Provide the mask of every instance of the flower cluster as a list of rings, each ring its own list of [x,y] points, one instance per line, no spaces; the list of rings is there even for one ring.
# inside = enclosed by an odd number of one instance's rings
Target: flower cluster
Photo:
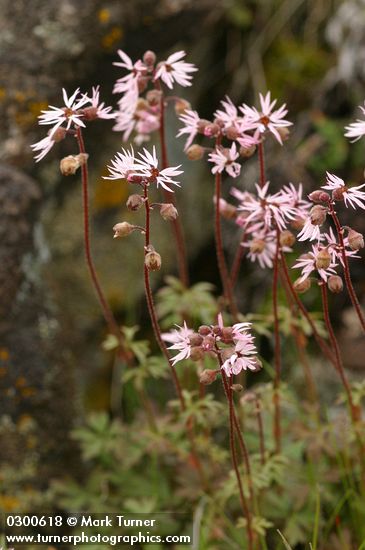
[[[237,161],[238,157],[247,158],[254,153],[256,146],[268,132],[273,134],[277,141],[282,144],[288,133],[287,127],[293,124],[284,118],[287,113],[285,105],[274,111],[277,100],[271,101],[271,96],[269,91],[266,96],[260,95],[260,102],[261,106],[259,110],[244,104],[239,107],[235,106],[228,96],[221,103],[222,107],[216,110],[212,121],[201,119],[196,111],[187,108],[179,118],[183,125],[178,133],[178,137],[183,136],[187,137],[184,149],[190,159],[195,160],[203,157],[205,149],[193,143],[197,136],[201,135],[215,140],[214,150],[208,156],[208,161],[213,163],[212,174],[225,171],[232,177],[237,177],[240,173],[240,165]],[[227,147],[222,144],[223,139],[229,140],[232,144]]]
[[[148,140],[151,134],[160,128],[162,103],[164,99],[161,83],[172,89],[175,83],[185,87],[191,85],[192,73],[198,70],[193,64],[182,61],[186,54],[183,50],[176,52],[163,61],[157,63],[156,56],[153,51],[146,51],[142,58],[133,63],[129,56],[121,50],[117,50],[121,61],[113,64],[126,70],[127,74],[117,80],[114,87],[114,93],[122,95],[118,102],[118,110],[115,114],[116,122],[113,130],[123,132],[123,141],[128,140],[131,134],[135,132],[134,141],[138,144]],[[177,100],[176,109],[184,109],[189,103]],[[153,87],[148,90],[149,84]]]
[[[183,327],[179,327],[171,332],[162,335],[164,340],[170,344],[169,349],[178,352],[172,360],[173,366],[180,361],[190,358],[195,361],[202,359],[206,353],[216,355],[220,358],[221,367],[225,372],[227,376],[236,375],[243,370],[259,371],[261,367],[261,363],[257,357],[257,352],[254,342],[254,338],[250,332],[251,328],[251,323],[237,323],[230,327],[225,327],[221,315],[218,316],[218,325],[201,325],[196,333],[184,323]]]
[[[50,106],[48,110],[44,110],[39,117],[39,125],[52,126],[46,137],[31,146],[32,150],[38,153],[35,158],[37,162],[44,158],[51,149],[55,143],[64,139],[69,131],[74,128],[81,127],[85,127],[85,121],[89,121],[97,119],[112,119],[115,115],[111,112],[113,107],[104,107],[105,104],[100,102],[100,97],[99,86],[93,87],[91,97],[89,95],[80,93],[79,87],[69,98],[65,89],[62,89],[64,105],[61,107]]]

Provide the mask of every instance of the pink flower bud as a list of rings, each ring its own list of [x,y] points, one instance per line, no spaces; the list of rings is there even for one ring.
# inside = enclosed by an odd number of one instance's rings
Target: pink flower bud
[[[146,99],[149,105],[153,106],[160,105],[161,100],[162,96],[162,92],[159,90],[149,90],[146,95]]]
[[[67,176],[75,174],[78,168],[86,163],[89,155],[82,153],[78,155],[70,155],[61,159],[60,164],[60,170],[63,176]]]
[[[213,383],[216,380],[217,376],[217,372],[216,370],[212,370],[206,369],[201,372],[199,379],[200,383],[204,385],[209,385]]]
[[[290,136],[290,130],[286,127],[278,127],[277,130],[283,142],[288,140]]]
[[[188,159],[193,161],[202,159],[204,155],[204,148],[197,144],[193,144],[186,150],[186,154],[188,158]]]
[[[312,202],[319,203],[323,202],[324,203],[328,203],[330,200],[330,195],[322,190],[316,190],[308,195],[308,197]]]
[[[314,225],[320,226],[325,222],[327,214],[327,208],[323,206],[319,205],[314,205],[316,206],[313,206],[310,212],[310,216],[311,222]]]
[[[113,228],[114,234],[113,239],[118,238],[125,237],[132,233],[136,228],[136,226],[129,224],[131,223],[125,222],[121,222],[116,224]]]
[[[138,194],[133,194],[128,197],[126,204],[127,208],[131,211],[135,211],[139,210],[144,203],[143,197]]]
[[[240,384],[233,384],[232,383],[231,388],[234,392],[239,393],[243,391],[243,386]]]
[[[316,259],[315,264],[317,269],[324,269],[324,270],[328,269],[331,263],[331,256],[327,248],[322,248],[324,249],[320,250],[316,256]]]
[[[214,123],[209,123],[205,126],[203,134],[207,137],[216,137],[220,132],[220,128],[218,124]]]
[[[176,115],[178,116],[183,115],[186,110],[191,109],[191,104],[187,101],[181,98],[180,98],[176,100],[175,103],[174,107]]]
[[[288,230],[285,230],[280,233],[280,245],[285,247],[289,247],[293,246],[296,241],[296,239],[293,233]]]
[[[146,66],[150,67],[154,65],[156,62],[156,55],[153,51],[149,50],[148,50],[144,53],[143,58],[143,62],[144,62]]]
[[[254,145],[249,146],[251,147],[245,147],[241,146],[239,150],[239,153],[242,158],[249,158],[253,156],[256,150],[256,146]]]
[[[145,264],[148,270],[151,271],[156,271],[160,270],[162,262],[160,254],[153,250],[152,250],[145,255]]]
[[[337,275],[331,275],[328,279],[327,283],[328,285],[329,290],[334,293],[340,293],[343,289],[344,285],[341,277]]]
[[[211,327],[210,327],[206,325],[201,325],[198,330],[198,333],[203,336],[206,336],[211,333]]]
[[[352,250],[358,250],[362,248],[364,248],[364,238],[362,234],[352,229],[349,229],[348,236],[348,241],[349,245]]]
[[[296,280],[293,284],[293,286],[296,291],[301,294],[306,292],[310,289],[311,285],[311,280],[308,278],[307,278],[302,281],[299,279]]]
[[[236,140],[240,134],[240,133],[236,127],[234,126],[229,126],[225,131],[227,138],[231,140]]]
[[[171,221],[175,220],[178,216],[178,212],[176,208],[173,204],[169,203],[164,203],[166,204],[162,204],[160,209],[160,213],[163,219],[167,221]]]
[[[334,189],[332,193],[332,199],[336,201],[343,201],[344,199],[344,193],[348,190],[346,186],[341,186],[341,187]]]
[[[204,351],[201,347],[197,346],[192,346],[190,350],[190,354],[189,358],[193,361],[200,361],[204,356]]]
[[[199,346],[202,344],[203,340],[203,336],[197,333],[194,333],[189,336],[189,341],[191,346]]]

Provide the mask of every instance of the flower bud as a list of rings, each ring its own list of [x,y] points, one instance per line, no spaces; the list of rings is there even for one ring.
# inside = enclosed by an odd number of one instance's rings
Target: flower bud
[[[214,123],[208,123],[205,127],[203,133],[206,137],[214,137],[218,135],[220,131],[220,128],[218,124]]]
[[[160,270],[161,266],[162,263],[160,254],[155,251],[156,250],[150,250],[145,256],[145,264],[148,270],[151,271],[156,271]]]
[[[193,361],[200,361],[204,356],[204,351],[201,347],[197,346],[193,346],[190,350],[190,354],[189,358]]]
[[[217,376],[217,370],[212,370],[206,369],[201,372],[199,379],[200,383],[204,385],[209,385],[213,383],[216,380]]]
[[[88,158],[88,154],[82,153],[78,155],[70,155],[61,159],[60,164],[60,170],[63,176],[67,176],[75,174],[78,168],[86,163]]]
[[[229,344],[233,342],[232,336],[233,334],[233,329],[230,327],[223,327],[222,331],[221,329],[221,334],[222,342],[226,343],[224,344]]]
[[[233,384],[232,383],[231,388],[234,392],[239,393],[243,391],[243,386],[240,384]]]
[[[118,238],[125,237],[132,233],[136,228],[135,226],[127,222],[121,222],[116,224],[113,228],[114,234],[113,239]]]
[[[206,349],[211,349],[214,347],[215,343],[215,337],[211,334],[207,334],[209,335],[205,336],[203,341],[202,346]]]
[[[336,201],[343,201],[344,199],[344,194],[347,190],[347,187],[345,186],[341,186],[341,187],[334,189],[332,193],[332,199]]]
[[[296,241],[296,239],[293,233],[288,230],[285,230],[280,233],[280,245],[284,247],[289,247],[293,246]]]
[[[341,277],[337,275],[331,275],[328,279],[327,283],[328,285],[329,290],[334,293],[340,293],[343,289],[343,282]]]
[[[134,183],[138,184],[142,182],[143,178],[144,177],[134,174],[128,174],[126,178],[129,183]]]
[[[237,209],[235,206],[227,202],[223,199],[220,199],[220,213],[223,218],[231,220],[236,219],[238,214]]]
[[[162,96],[162,92],[159,90],[149,90],[146,95],[146,99],[149,105],[154,106],[159,105],[161,101]]]
[[[200,119],[197,124],[197,128],[199,133],[204,134],[206,126],[213,124],[208,120],[204,119]]]
[[[348,236],[348,241],[349,245],[352,250],[358,250],[362,248],[364,248],[364,239],[362,234],[352,229],[349,229]]]
[[[301,217],[296,217],[295,219],[290,222],[291,227],[294,229],[299,231],[300,230],[304,227],[305,223],[305,219]]]
[[[98,117],[98,111],[97,107],[87,107],[82,110],[83,116],[83,120],[90,121],[96,120]]]
[[[324,269],[324,270],[328,269],[331,263],[331,256],[327,248],[322,248],[324,249],[320,250],[316,256],[316,259],[315,264],[317,269]]]
[[[307,291],[308,291],[311,286],[311,282],[310,278],[307,278],[303,280],[297,279],[293,284],[293,286],[296,291],[301,294],[306,292]]]
[[[143,58],[143,62],[144,62],[146,66],[150,67],[154,65],[156,61],[156,55],[153,51],[149,50],[148,50],[144,53]]]
[[[135,211],[139,210],[144,203],[144,200],[142,196],[138,194],[133,194],[128,197],[126,204],[127,208],[131,211]]]
[[[234,126],[229,126],[225,131],[227,138],[231,140],[236,140],[240,134],[239,130]]]
[[[201,325],[198,330],[198,333],[203,336],[206,336],[211,333],[211,328],[207,325]]]
[[[290,130],[286,127],[278,127],[277,130],[283,142],[288,140],[290,135]]]
[[[175,103],[174,107],[176,115],[178,116],[183,115],[186,110],[191,109],[191,104],[187,101],[181,98],[180,98],[176,100]]]
[[[256,146],[254,145],[249,146],[251,147],[245,147],[241,146],[239,150],[239,153],[241,157],[245,158],[249,158],[253,156],[256,150]]]
[[[315,191],[309,194],[308,197],[312,202],[319,203],[323,202],[324,203],[328,203],[330,200],[330,196],[328,193],[321,190],[315,190]]]
[[[314,205],[316,206],[313,206],[310,212],[310,219],[312,224],[315,225],[320,226],[325,222],[327,214],[327,208],[323,206],[319,205]]]
[[[199,346],[201,345],[203,341],[203,337],[199,334],[198,333],[194,333],[189,336],[189,341],[191,346]]]
[[[252,240],[250,244],[250,251],[253,253],[260,253],[264,251],[265,247],[265,241],[262,239],[256,238]]]
[[[59,142],[63,140],[66,136],[67,135],[67,131],[65,128],[61,127],[57,128],[52,134],[51,139],[55,142]],[[49,130],[47,134],[50,135],[52,131],[53,130]]]
[[[186,154],[189,160],[199,160],[203,158],[204,154],[204,148],[197,144],[193,144],[186,150]]]
[[[173,204],[169,203],[166,203],[161,205],[160,209],[160,213],[163,219],[167,221],[171,221],[175,220],[178,216],[178,212],[176,208]]]

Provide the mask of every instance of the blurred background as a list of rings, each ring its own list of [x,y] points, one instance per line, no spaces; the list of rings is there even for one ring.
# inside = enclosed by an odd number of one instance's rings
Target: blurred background
[[[115,80],[124,74],[112,64],[120,47],[135,61],[148,49],[155,51],[160,61],[176,50],[185,49],[188,61],[198,66],[193,86],[180,91],[202,117],[209,118],[227,93],[235,103],[257,103],[258,93],[270,90],[280,103],[286,102],[294,125],[290,140],[281,149],[273,143],[267,152],[267,171],[272,182],[302,181],[308,192],[324,182],[325,169],[358,184],[363,183],[364,149],[362,141],[352,146],[343,137],[343,126],[358,117],[365,97],[365,0],[199,0],[110,1],[94,0],[1,0],[0,11],[0,434],[1,444],[0,509],[13,510],[26,493],[47,486],[50,479],[63,475],[66,469],[80,469],[78,451],[68,434],[92,410],[111,412],[112,355],[101,348],[107,331],[84,263],[80,174],[66,178],[59,173],[59,159],[77,150],[70,140],[57,144],[42,162],[35,164],[29,145],[45,135],[36,118],[47,105],[61,105],[61,89],[90,91],[92,86],[100,83],[102,100],[109,105],[117,105],[112,91]],[[103,180],[107,164],[122,144],[121,135],[111,131],[112,121],[97,121],[85,131],[92,190],[92,224],[94,257],[104,289],[120,324],[139,327],[144,338],[151,338],[141,278],[142,251],[135,238],[116,242],[112,238],[112,226],[120,220],[132,220],[124,205],[129,192],[125,184]],[[174,138],[180,125],[173,111],[168,113],[168,147],[171,165],[184,163],[183,187],[176,193],[187,242],[192,282],[207,281],[220,293],[212,230],[212,182],[206,162],[189,162],[182,153],[183,142]],[[350,369],[362,369],[364,349],[353,326],[346,296],[337,298],[335,319]],[[238,297],[244,311],[258,311],[265,300],[263,289],[270,287],[270,275],[261,275],[247,262]],[[152,277],[155,288],[160,288],[167,274],[177,275],[175,253],[163,221],[154,221],[154,244],[163,257],[163,270]],[[251,188],[257,177],[255,160],[245,163],[241,185]],[[361,297],[364,293],[363,261],[354,264],[354,278]],[[226,226],[227,255],[232,256],[237,242],[232,236],[232,227]],[[355,222],[348,210],[349,223],[364,232],[365,222],[361,214]],[[22,469],[22,479],[7,468],[10,464]]]

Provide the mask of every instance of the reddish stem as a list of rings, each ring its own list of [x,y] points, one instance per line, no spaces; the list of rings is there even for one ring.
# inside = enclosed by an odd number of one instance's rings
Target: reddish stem
[[[351,301],[360,321],[362,327],[365,332],[365,319],[361,309],[361,307],[354,288],[352,283],[348,259],[345,248],[343,234],[343,229],[336,213],[333,206],[333,203],[329,203],[329,210],[335,225],[339,240],[340,244],[340,249],[342,257],[343,263],[344,275],[346,284]]]
[[[88,174],[87,161],[81,166],[82,186],[83,208],[84,244],[85,248],[85,255],[92,282],[94,287],[103,313],[104,318],[109,328],[109,331],[116,336],[121,347],[122,341],[121,332],[102,290],[93,261],[91,249],[90,234],[89,207]],[[76,132],[76,136],[80,153],[86,154],[81,128],[77,127]]]
[[[281,448],[281,421],[280,398],[279,394],[280,386],[281,364],[281,347],[279,327],[278,295],[278,280],[280,256],[279,252],[280,248],[279,239],[279,229],[277,229],[276,244],[276,249],[274,263],[272,293],[274,321],[274,360],[275,368],[274,391],[273,397],[274,403],[274,437],[276,445],[276,452],[280,454]]]
[[[233,289],[235,285],[238,277],[241,264],[244,254],[245,250],[243,246],[242,245],[244,241],[245,237],[245,230],[243,230],[238,247],[236,251],[235,257],[232,266],[230,274],[230,278],[232,287]]]
[[[263,188],[266,182],[265,173],[264,149],[262,140],[261,140],[258,145],[258,152],[260,171],[260,187]]]
[[[217,261],[225,297],[227,301],[234,320],[236,321],[238,317],[238,309],[234,298],[232,286],[224,254],[221,227],[220,205],[221,187],[221,175],[218,171],[215,176],[215,237]],[[218,138],[216,143],[219,143]]]
[[[288,284],[288,287],[296,304],[309,324],[311,328],[314,337],[318,345],[324,354],[329,360],[335,366],[335,358],[331,350],[327,344],[318,332],[316,327],[309,313],[304,305],[298,296],[290,278],[287,265],[286,260],[285,254],[281,253],[281,259],[282,271],[286,280]]]
[[[266,460],[265,459],[265,444],[264,435],[263,422],[261,412],[261,406],[260,401],[255,393],[255,403],[257,420],[258,424],[259,436],[260,445],[260,449],[261,465],[265,465]]]
[[[224,391],[229,405],[230,437],[230,445],[232,462],[236,477],[238,486],[242,510],[247,522],[248,550],[253,550],[254,535],[252,527],[252,519],[248,504],[244,493],[240,474],[239,470],[236,450],[234,438],[234,430],[237,429],[237,421],[234,409],[232,390],[229,385],[225,372],[222,369],[222,379]]]
[[[180,220],[179,217],[171,221],[174,236],[176,244],[177,255],[179,276],[181,281],[185,287],[189,287],[189,278],[185,240]],[[166,140],[165,131],[165,100],[162,93],[160,108],[160,125],[159,132],[161,152],[162,168],[164,169],[169,166],[168,161]],[[171,203],[176,207],[176,202],[175,195],[162,188],[163,195],[166,202]],[[159,82],[156,81],[157,88],[160,89]]]

